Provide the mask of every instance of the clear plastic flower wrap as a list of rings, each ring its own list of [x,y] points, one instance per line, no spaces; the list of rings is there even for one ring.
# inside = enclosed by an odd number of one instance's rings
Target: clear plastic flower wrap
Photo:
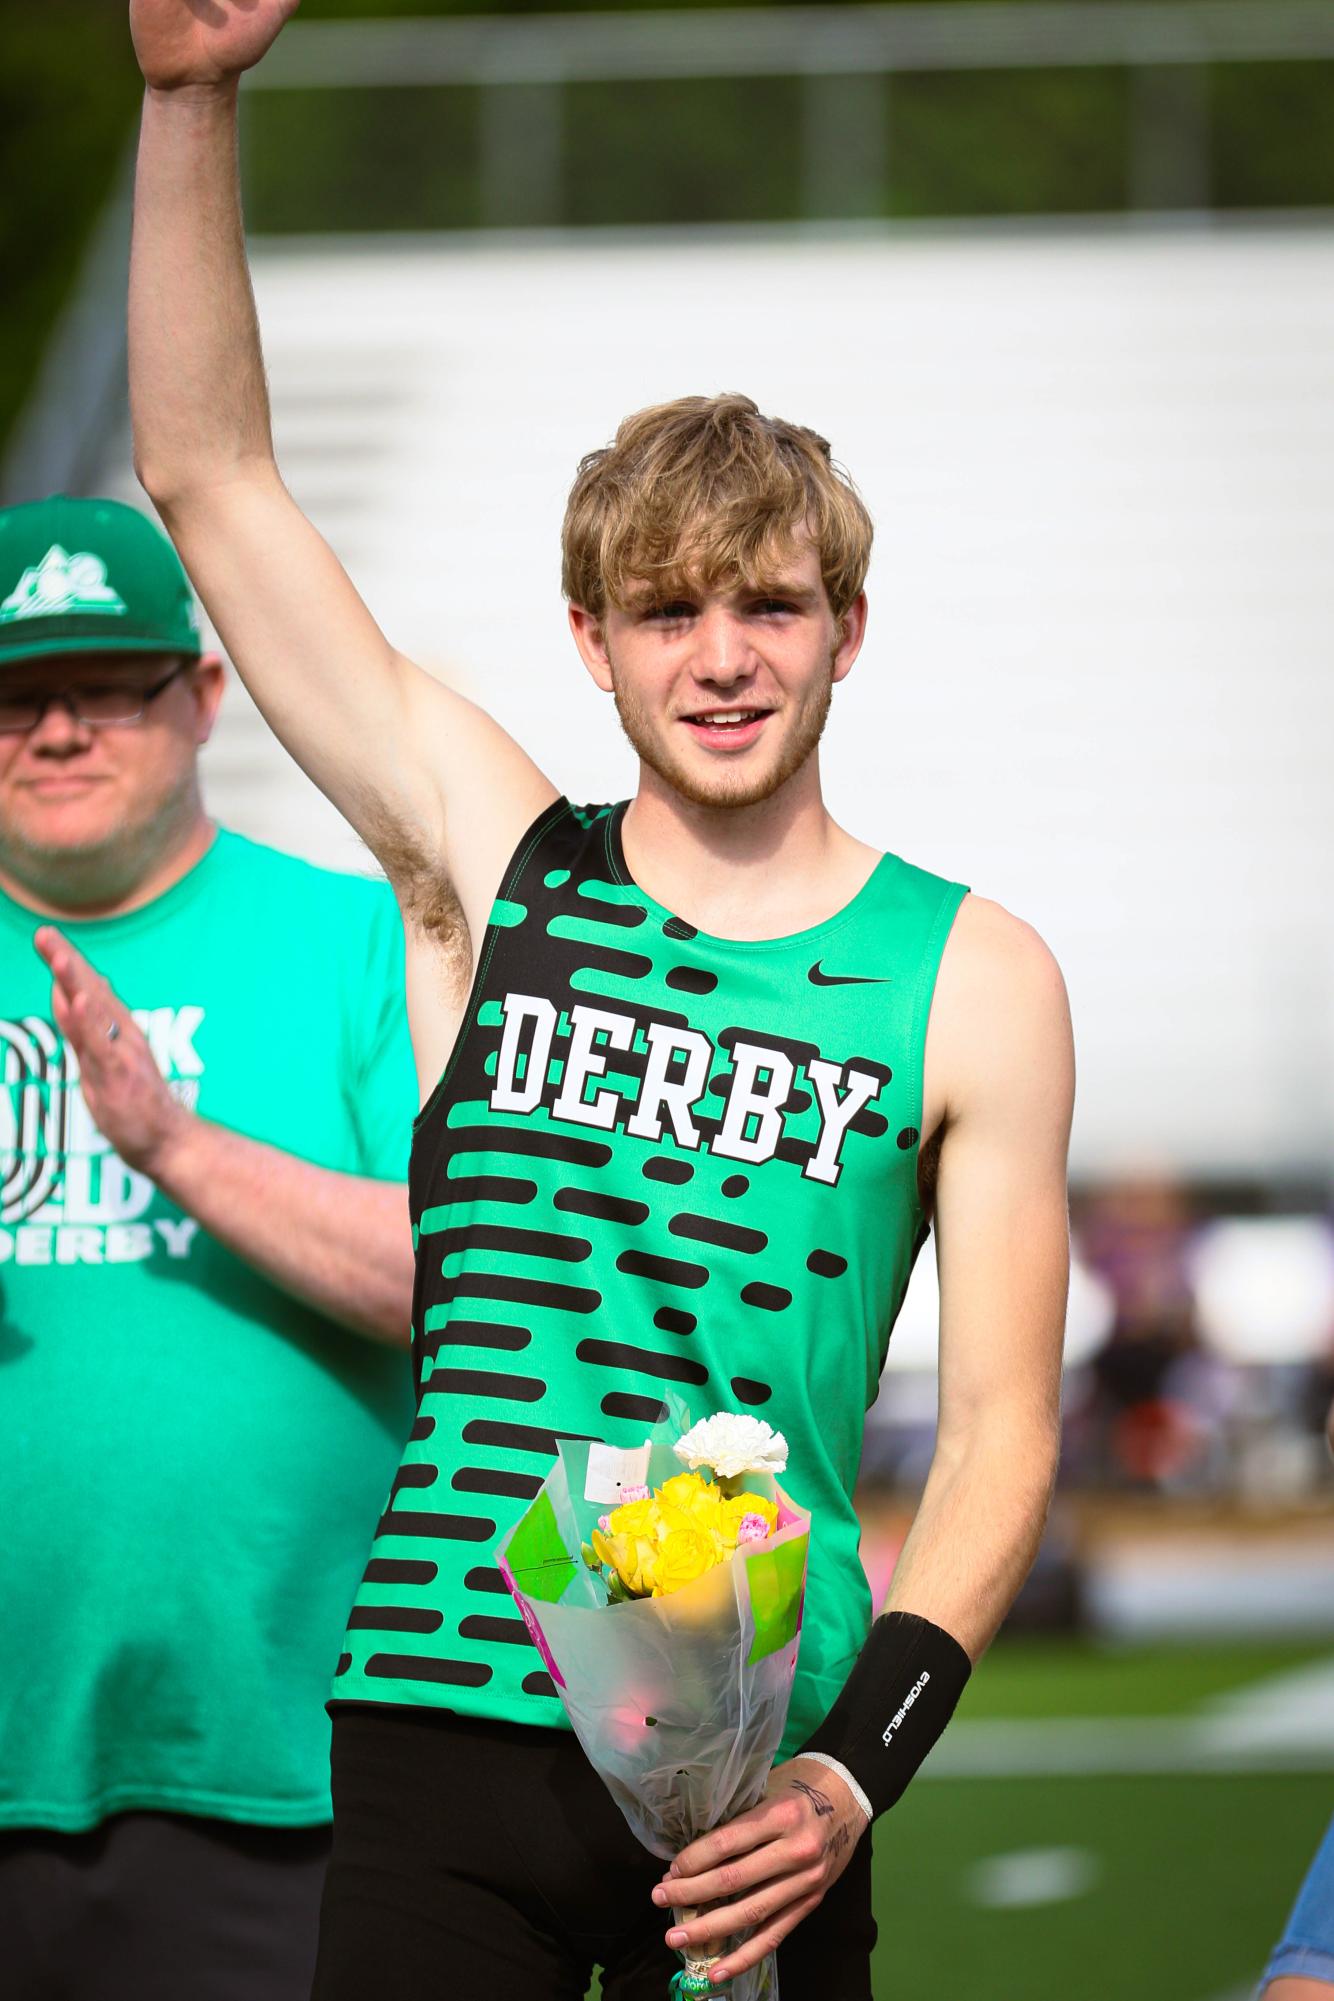
[[[783,1733],[797,1658],[809,1541],[809,1515],[791,1502],[770,1473],[753,1471],[719,1481],[724,1491],[760,1494],[777,1508],[776,1530],[738,1542],[734,1555],[668,1594],[609,1602],[607,1584],[583,1553],[610,1508],[663,1486],[683,1469],[673,1446],[689,1426],[688,1413],[672,1398],[672,1419],[639,1448],[626,1451],[585,1441],[560,1441],[558,1463],[496,1554],[498,1562],[584,1749],[643,1846],[664,1859],[760,1800]],[[730,1983],[734,2001],[772,2001],[778,1984],[772,1957]],[[690,1959],[672,1987],[678,1993],[713,1992],[706,1970],[722,1949],[705,1960]]]

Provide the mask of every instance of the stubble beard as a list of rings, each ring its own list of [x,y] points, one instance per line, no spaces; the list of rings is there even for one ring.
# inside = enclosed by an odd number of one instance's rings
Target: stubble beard
[[[0,818],[0,868],[24,888],[57,906],[110,901],[132,893],[169,844],[163,829],[184,827],[197,803],[196,779],[193,769],[130,818],[118,818],[115,824],[91,830],[82,838],[60,840],[44,837],[39,827],[23,827],[17,819]]]
[[[823,736],[832,701],[833,655],[828,672],[806,696],[790,729],[776,764],[758,772],[741,761],[720,763],[704,782],[685,760],[676,758],[637,698],[612,667],[613,697],[621,727],[635,754],[676,793],[695,806],[733,810],[754,806],[773,796],[809,761]]]

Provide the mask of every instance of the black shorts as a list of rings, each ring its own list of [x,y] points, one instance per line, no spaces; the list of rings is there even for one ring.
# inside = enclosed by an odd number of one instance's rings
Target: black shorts
[[[327,1826],[293,1829],[239,1825],[195,1816],[127,1811],[82,1834],[17,1829],[0,1834],[0,1990],[13,2001],[307,2001],[314,1963],[319,1905],[331,1832]]]
[[[681,1961],[663,1942],[672,1916],[649,1901],[666,1865],[640,1846],[570,1732],[457,1717],[446,1712],[335,1705],[333,1739],[334,1841],[325,1890],[313,2001],[435,2001],[584,2001],[594,1965],[601,1966],[605,2001],[661,2001]],[[876,1934],[871,1908],[869,1832],[820,1906],[795,1929],[778,1953],[781,2001],[871,2001],[870,1957]]]

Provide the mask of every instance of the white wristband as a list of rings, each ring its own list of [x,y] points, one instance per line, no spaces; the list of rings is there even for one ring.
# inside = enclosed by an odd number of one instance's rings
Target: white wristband
[[[868,1798],[846,1766],[830,1755],[817,1751],[803,1751],[797,1754],[801,1759],[821,1764],[841,1777],[869,1822],[875,1818]]]

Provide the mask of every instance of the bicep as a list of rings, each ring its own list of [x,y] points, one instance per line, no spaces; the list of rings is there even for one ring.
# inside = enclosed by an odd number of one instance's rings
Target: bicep
[[[470,919],[524,826],[556,795],[553,786],[494,720],[393,648],[333,551],[292,500],[275,468],[259,466],[190,496],[167,512],[167,526],[227,652],[275,734],[396,877],[410,856],[452,875]]]
[[[940,1283],[940,1402],[942,1438],[966,1433],[979,1419],[1007,1406],[1056,1421],[1068,1274],[1066,1159],[1075,1079],[1068,1003],[1058,966],[1037,935],[994,906],[982,906],[964,935],[954,968],[946,957],[931,1028],[936,1063],[945,1065],[947,1112],[936,1187],[935,1222]]]

